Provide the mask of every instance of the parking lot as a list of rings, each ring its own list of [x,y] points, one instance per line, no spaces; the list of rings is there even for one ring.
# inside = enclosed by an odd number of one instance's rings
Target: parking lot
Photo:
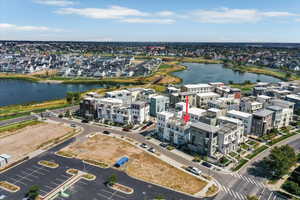
[[[67,174],[66,171],[67,168],[64,166],[60,166],[54,169],[42,166],[38,164],[39,159],[35,159],[31,160],[20,165],[4,173],[0,174],[0,180],[9,182],[20,187],[20,191],[15,193],[11,193],[1,190],[1,194],[7,195],[7,199],[22,199],[28,191],[31,186],[36,185],[40,187],[40,193],[43,197],[45,195],[63,183],[71,177],[71,175]],[[56,162],[56,160],[49,157],[49,160]],[[48,159],[48,156],[44,157]]]

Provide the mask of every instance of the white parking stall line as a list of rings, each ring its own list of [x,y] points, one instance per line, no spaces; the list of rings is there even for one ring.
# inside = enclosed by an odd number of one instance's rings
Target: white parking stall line
[[[42,187],[45,187],[51,190],[52,190],[56,187],[50,187],[49,185],[45,185]]]
[[[97,193],[97,195],[103,198],[107,199],[111,199],[111,198],[101,193]]]
[[[25,172],[27,171],[22,171],[21,173],[26,175],[27,176],[35,178],[40,178],[38,176]]]
[[[32,167],[36,169],[35,171],[37,171],[37,168],[39,172],[41,170],[48,173],[51,172],[44,167],[42,166],[33,165]]]
[[[16,175],[18,178],[23,179],[30,182],[32,182],[34,181],[26,176]],[[18,180],[17,182],[19,182]]]
[[[23,169],[29,171],[29,172],[33,172],[40,175],[47,175],[39,171],[37,171],[29,168],[25,168],[27,169]]]
[[[69,179],[71,177],[63,174],[61,176],[66,178]]]
[[[13,182],[17,182],[21,184],[27,186],[25,185],[29,185],[21,181],[19,181],[18,180],[18,179],[13,178],[9,177],[9,180],[10,178]]]

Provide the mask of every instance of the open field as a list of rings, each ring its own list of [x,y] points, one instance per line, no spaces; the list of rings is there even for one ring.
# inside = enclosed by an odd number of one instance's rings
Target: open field
[[[26,127],[29,126],[37,125],[38,124],[42,123],[42,122],[35,120],[28,120],[30,121],[26,121],[18,123],[12,124],[5,126],[1,126],[0,129],[0,137],[2,137],[8,133],[13,132]]]
[[[103,162],[113,166],[119,158],[123,156],[129,156],[129,161],[122,170],[124,170],[130,176],[177,190],[191,194],[194,194],[200,191],[206,186],[206,182],[203,181],[168,164],[125,141],[113,137],[102,135],[97,135],[91,138],[90,138],[83,143],[74,143],[62,150],[63,151],[71,153],[81,160],[95,160]]]
[[[9,133],[9,136],[1,138],[0,143],[0,152],[10,154],[13,158],[13,160],[20,158],[26,155],[31,152],[35,151],[42,144],[46,142],[63,136],[72,131],[73,129],[66,127],[62,125],[46,123],[41,123],[43,124],[39,124],[32,126],[28,126],[24,128]]]

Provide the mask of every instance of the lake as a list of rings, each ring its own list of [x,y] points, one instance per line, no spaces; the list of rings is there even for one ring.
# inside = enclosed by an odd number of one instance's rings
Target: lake
[[[245,72],[238,72],[228,68],[224,68],[222,64],[209,64],[189,63],[182,63],[182,65],[186,66],[187,70],[172,73],[175,75],[183,79],[182,85],[183,84],[207,83],[210,82],[218,82],[229,83],[227,82],[232,81],[235,83],[242,83],[245,81],[249,80],[252,82],[257,82],[255,81],[259,80],[262,82],[277,82],[281,81],[281,80],[274,77],[265,75]]]
[[[96,88],[101,88],[107,86],[102,84],[68,84],[46,83],[40,83],[27,81],[23,80],[9,79],[0,79],[0,106],[3,106],[15,104],[21,104],[33,102],[39,102],[51,100],[64,98],[67,92],[81,92]]]

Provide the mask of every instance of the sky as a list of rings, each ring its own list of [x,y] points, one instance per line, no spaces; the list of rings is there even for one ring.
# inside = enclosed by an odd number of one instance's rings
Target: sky
[[[0,40],[36,40],[83,41],[135,41],[180,42],[290,42],[300,43],[300,0],[294,0],[0,0]]]

